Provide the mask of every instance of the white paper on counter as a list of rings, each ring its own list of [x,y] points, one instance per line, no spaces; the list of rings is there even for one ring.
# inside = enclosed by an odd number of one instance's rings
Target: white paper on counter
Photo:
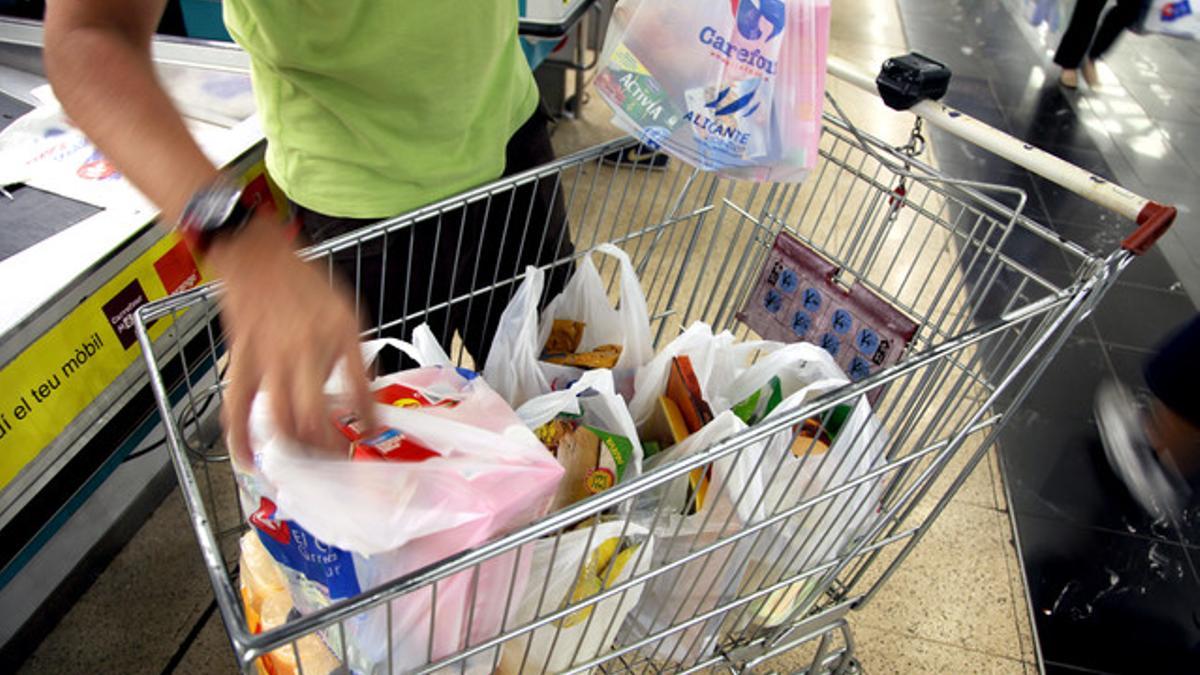
[[[157,214],[157,210],[130,186],[128,194],[136,195],[136,199],[114,200],[114,205],[0,262],[0,288],[21,289],[21,293],[10,293],[0,305],[0,336],[5,334],[53,298],[55,294],[127,241]],[[188,120],[189,128],[205,153],[219,166],[227,164],[262,140],[263,135],[256,115],[229,129]],[[0,152],[0,160],[9,159]]]

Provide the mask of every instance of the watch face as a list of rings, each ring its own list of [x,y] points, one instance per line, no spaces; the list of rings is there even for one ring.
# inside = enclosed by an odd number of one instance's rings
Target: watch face
[[[224,182],[219,183],[196,194],[187,207],[184,218],[185,227],[201,231],[214,231],[226,224],[236,207],[241,196],[241,189],[235,184]]]

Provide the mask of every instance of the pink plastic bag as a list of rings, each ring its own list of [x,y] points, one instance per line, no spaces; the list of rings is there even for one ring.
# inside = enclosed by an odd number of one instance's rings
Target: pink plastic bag
[[[453,404],[419,409],[376,405],[375,418],[441,455],[420,462],[352,461],[324,450],[301,446],[274,433],[264,396],[256,400],[251,419],[256,467],[239,475],[244,506],[265,547],[284,570],[294,604],[301,613],[311,613],[335,601],[358,594],[514,530],[544,515],[556,490],[563,469],[513,411],[479,376],[444,365],[433,365],[378,378],[371,388],[399,383]],[[530,556],[512,552],[485,562],[477,572],[469,570],[437,582],[436,599],[428,586],[391,601],[391,636],[385,605],[345,621],[346,650],[353,673],[387,669],[388,642],[392,642],[392,670],[404,673],[498,634],[511,593],[513,606],[523,594]],[[321,634],[335,654],[342,654],[341,632],[334,628]],[[489,669],[494,652],[485,652],[467,662],[468,670]],[[443,360],[405,347],[404,351],[426,363]],[[379,345],[367,344],[363,353],[370,360]],[[330,395],[339,394],[335,378],[329,388]]]
[[[659,147],[694,166],[732,177],[764,181],[800,181],[816,162],[823,103],[830,9],[828,0],[622,0],[614,11],[595,84],[598,92],[614,110],[614,123],[648,145]]]

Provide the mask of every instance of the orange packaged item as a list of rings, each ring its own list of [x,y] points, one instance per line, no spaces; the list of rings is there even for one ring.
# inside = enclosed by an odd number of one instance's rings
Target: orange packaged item
[[[544,346],[544,353],[548,355],[574,354],[578,350],[583,338],[583,334],[586,324],[578,321],[559,319],[555,319],[552,324],[551,331]]]
[[[669,398],[665,396],[660,396],[656,407],[646,426],[643,436],[644,440],[648,438],[658,443],[661,448],[667,448],[682,441],[689,435],[689,431],[678,406]]]
[[[667,384],[665,395],[677,405],[690,433],[694,433],[713,419],[713,413],[709,405],[704,401],[699,382],[692,367],[690,358],[686,356],[673,357]]]
[[[333,423],[340,433],[352,443],[350,453],[352,460],[381,460],[407,462],[416,462],[442,455],[405,436],[400,430],[383,427],[368,431],[361,423],[361,418],[353,411],[342,409],[334,412]],[[372,397],[379,403],[407,408],[456,407],[460,401],[450,396],[440,396],[395,382],[374,392]]]
[[[571,353],[547,356],[544,360],[549,363],[568,366],[590,370],[604,368],[610,369],[615,367],[620,358],[622,346],[613,344],[604,344],[591,351],[582,353]]]
[[[698,379],[687,356],[676,356],[672,361],[665,396],[677,406],[690,434],[695,433],[714,418],[709,405],[704,401]],[[683,511],[683,515],[690,515],[698,512],[703,508],[708,487],[712,477],[712,464],[692,470],[689,474],[687,498]]]
[[[396,383],[384,387],[372,393],[376,401],[389,405],[408,408],[447,407],[456,407],[460,401],[450,396],[439,396],[433,392],[420,390]]]
[[[251,530],[240,539],[241,561],[239,568],[239,584],[249,630],[256,635],[286,623],[293,606],[283,574],[255,533]],[[339,669],[342,665],[317,635],[308,635],[298,641],[297,647],[303,672],[328,674]],[[257,671],[264,675],[291,675],[301,672],[297,665],[295,652],[288,646],[277,649],[256,662]]]
[[[259,659],[258,664],[259,672],[268,675],[285,675],[316,674],[325,675],[342,671],[342,663],[333,654],[322,639],[316,634],[308,634],[295,642],[295,649],[289,644],[274,650],[268,655]],[[262,609],[262,631],[268,631],[286,623],[293,609],[293,605],[289,595],[285,592],[264,598]]]
[[[832,445],[832,439],[826,431],[819,418],[808,418],[794,429],[796,433],[790,449],[794,456],[801,457],[808,455],[818,456],[826,453]]]

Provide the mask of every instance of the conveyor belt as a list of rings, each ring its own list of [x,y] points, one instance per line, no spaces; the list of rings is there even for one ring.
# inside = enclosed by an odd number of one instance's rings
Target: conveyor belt
[[[0,130],[4,129],[16,119],[33,109],[31,105],[0,92]]]
[[[23,186],[9,186],[12,201],[0,196],[0,261],[36,244],[45,239],[98,212],[99,208],[34,188]],[[0,92],[0,130],[5,128],[20,116],[33,109],[29,104]]]
[[[99,212],[100,208],[27,186],[10,187],[11,201],[0,195],[0,261],[18,253],[67,228]]]

